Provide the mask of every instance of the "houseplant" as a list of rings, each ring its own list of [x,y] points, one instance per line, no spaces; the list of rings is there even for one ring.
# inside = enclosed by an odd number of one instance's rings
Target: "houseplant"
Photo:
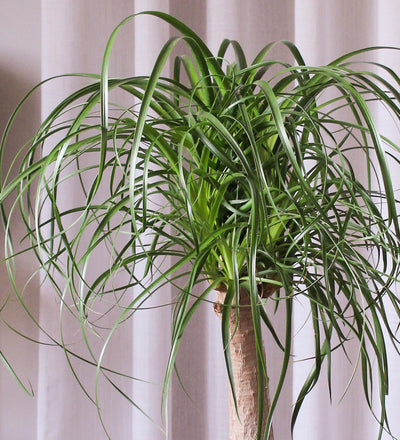
[[[5,260],[12,282],[15,277],[15,260],[20,252],[31,252],[38,259],[42,272],[60,298],[61,305],[79,319],[92,363],[98,365],[98,374],[104,373],[101,356],[92,352],[86,332],[95,330],[102,299],[111,297],[119,314],[104,343],[104,350],[120,322],[135,318],[135,311],[156,295],[161,296],[163,286],[184,281],[176,296],[170,356],[166,371],[164,389],[166,398],[179,344],[189,321],[203,301],[215,302],[215,311],[220,317],[227,372],[232,391],[231,438],[250,439],[272,439],[272,419],[290,361],[292,334],[292,304],[302,294],[309,302],[315,345],[314,366],[301,391],[293,412],[293,424],[304,399],[319,379],[323,361],[331,372],[331,351],[345,347],[350,337],[359,341],[358,355],[367,403],[372,407],[375,362],[377,366],[381,432],[388,427],[385,402],[388,379],[385,344],[398,342],[388,320],[388,308],[400,314],[393,284],[397,281],[400,229],[389,161],[397,166],[398,146],[378,132],[372,113],[379,104],[399,121],[399,77],[386,66],[374,65],[382,74],[352,68],[351,61],[372,48],[346,55],[323,67],[306,66],[297,48],[288,42],[281,43],[291,52],[297,64],[293,65],[267,58],[274,44],[266,45],[249,66],[238,42],[225,40],[215,56],[192,30],[171,16],[158,12],[145,12],[167,21],[182,35],[166,42],[149,77],[110,79],[107,70],[116,33],[133,17],[128,17],[114,31],[107,46],[101,76],[62,101],[44,121],[34,138],[16,154],[17,177],[11,178],[13,170],[3,176],[1,193],[2,213],[7,243]],[[268,372],[262,344],[262,328],[269,330],[284,353],[280,378],[267,403]],[[286,311],[286,333],[283,340],[276,334],[264,306],[270,301]],[[185,43],[192,56],[175,56],[173,78],[161,77],[163,66],[180,40]],[[25,249],[15,251],[12,238],[14,216],[21,215],[26,228]],[[107,250],[107,264],[93,278],[86,275],[94,254]],[[81,194],[67,205],[62,195],[65,187],[78,184]],[[208,286],[199,297],[192,296],[193,286],[207,280]],[[355,153],[367,176],[360,175],[349,160]],[[126,95],[119,105],[108,104],[116,89]],[[3,153],[17,110],[7,126],[1,145]],[[141,286],[141,294],[132,297],[130,287]],[[171,267],[164,267],[165,256],[174,259]],[[248,382],[257,399],[248,398]],[[231,48],[234,62],[225,61]],[[118,281],[120,272],[129,277],[122,282]],[[15,282],[15,293],[24,301]],[[72,355],[68,346],[64,346],[67,357]]]

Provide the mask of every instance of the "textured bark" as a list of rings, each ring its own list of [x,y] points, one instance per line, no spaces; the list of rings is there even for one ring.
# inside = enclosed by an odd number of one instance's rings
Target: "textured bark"
[[[236,312],[233,306],[231,310],[230,321],[230,332],[231,338],[230,345],[230,349],[238,411],[236,412],[232,395],[230,396],[229,411],[230,420],[229,425],[229,440],[255,440],[257,435],[258,415],[258,391],[257,368],[257,358],[255,337],[249,295],[245,290],[240,290],[240,306],[238,318],[236,320]],[[263,427],[262,434],[264,435],[266,421],[270,407],[269,390],[265,386],[264,393]],[[217,299],[214,308],[217,315],[221,317],[225,295],[225,291],[217,291]],[[273,440],[273,434],[271,429],[269,440]],[[270,295],[274,289],[267,293],[263,291],[265,296]]]

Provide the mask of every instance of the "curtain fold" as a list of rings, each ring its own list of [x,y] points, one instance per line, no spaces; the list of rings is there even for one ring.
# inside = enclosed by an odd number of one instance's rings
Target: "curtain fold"
[[[41,79],[40,61],[41,57],[41,15],[40,0],[33,0],[28,3],[23,0],[17,0],[13,2],[0,2],[0,133],[2,134],[9,117],[23,95]],[[21,309],[15,299],[7,302],[7,307],[3,308],[11,290],[5,265],[3,262],[0,266],[0,302],[1,306],[0,341],[1,352],[11,363],[25,385],[29,388],[31,383],[36,395],[38,384],[38,349],[37,345],[11,332],[3,320],[13,324],[16,330],[28,335],[33,339],[38,339],[38,331],[36,327]],[[21,391],[5,369],[0,367],[0,438],[28,439],[31,432],[36,439],[36,412],[37,402],[35,398],[29,398]],[[11,164],[18,149],[34,132],[40,121],[40,93],[37,93],[27,105],[16,122],[18,127],[9,137],[10,150],[4,158],[6,164]],[[36,283],[27,288],[25,294],[34,317],[38,315],[38,297],[39,285]],[[33,267],[29,259],[19,259],[22,272],[27,272]],[[4,259],[4,235],[0,233],[0,260]],[[19,238],[23,232],[18,228]],[[35,24],[27,26],[31,22]]]
[[[32,9],[25,7],[23,0],[2,0],[2,8],[9,12],[1,17],[3,37],[0,43],[0,83],[13,88],[1,110],[4,119],[21,94],[21,87],[26,91],[41,78],[76,72],[99,73],[106,41],[115,26],[127,15],[150,9],[169,12],[196,30],[215,51],[224,37],[236,39],[242,43],[250,61],[267,42],[285,39],[296,42],[309,64],[324,64],[344,52],[371,45],[384,44],[399,46],[400,34],[397,23],[400,9],[395,0],[367,0],[363,2],[303,0],[251,0],[245,3],[239,0],[87,0],[83,1],[57,0],[31,0]],[[91,399],[99,399],[104,425],[113,439],[156,440],[165,438],[160,403],[164,370],[169,351],[172,307],[153,302],[154,309],[140,312],[113,336],[104,362],[112,368],[146,382],[111,375],[119,386],[154,419],[154,423],[116,392],[105,377],[100,376],[97,397],[95,368],[70,358],[79,379],[88,390],[89,397],[81,390],[66,361],[65,354],[43,335],[34,336],[51,345],[36,345],[23,342],[5,327],[1,327],[0,348],[18,361],[18,372],[32,383],[36,396],[30,400],[22,395],[3,368],[0,372],[0,438],[11,440],[61,440],[106,439],[96,408]],[[227,438],[227,405],[228,387],[222,351],[219,320],[214,314],[211,304],[205,303],[190,324],[183,339],[177,362],[180,379],[173,379],[169,404],[168,427],[171,440],[223,440]],[[356,379],[339,405],[342,393],[355,368],[342,355],[334,359],[335,368],[333,402],[329,402],[326,383],[319,384],[305,403],[294,432],[294,440],[375,439],[379,428],[364,403],[362,384]],[[159,50],[173,32],[159,20],[142,16],[123,27],[118,35],[111,60],[110,76],[122,76],[148,74]],[[290,416],[294,400],[311,365],[296,360],[311,355],[312,328],[304,324],[308,313],[299,299],[296,305],[294,331],[294,358],[274,422],[275,440],[290,439]],[[29,126],[23,121],[18,122],[27,135],[58,101],[74,89],[80,81],[75,78],[60,78],[45,86],[31,101],[31,117],[26,115]],[[39,323],[55,337],[59,337],[59,306],[49,285],[44,283],[31,292]],[[266,349],[272,385],[278,381],[282,354],[266,334]],[[88,357],[77,323],[65,316],[65,333],[70,347]],[[394,370],[390,402],[392,415],[400,408],[400,382]],[[33,335],[36,330],[27,316],[20,312],[21,328]],[[170,288],[163,290],[163,304],[173,304],[175,292]],[[275,316],[276,327],[284,325],[284,320]],[[400,436],[400,421],[392,430]],[[74,198],[74,187],[64,198]],[[24,9],[22,14],[14,9],[17,4]],[[94,264],[102,265],[100,254]],[[27,27],[31,32],[14,32]],[[289,59],[289,53],[282,54]]]

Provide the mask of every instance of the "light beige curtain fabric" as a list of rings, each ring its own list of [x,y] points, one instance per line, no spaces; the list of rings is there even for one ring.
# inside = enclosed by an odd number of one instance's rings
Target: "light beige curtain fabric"
[[[369,45],[384,44],[400,46],[399,16],[400,8],[396,0],[367,0],[361,1],[335,0],[151,0],[0,0],[0,86],[1,92],[0,129],[23,93],[41,79],[70,72],[99,72],[106,41],[113,28],[127,15],[149,9],[169,12],[193,27],[215,51],[224,37],[239,39],[251,58],[266,42],[288,38],[296,43],[309,63],[324,64],[341,53]],[[95,405],[89,399],[96,399],[95,368],[70,358],[90,396],[84,394],[69,368],[63,351],[48,345],[37,345],[24,341],[2,326],[0,330],[0,348],[16,366],[16,370],[23,380],[32,384],[36,396],[31,400],[21,392],[4,369],[0,369],[0,438],[10,440],[69,440],[106,439]],[[169,348],[171,307],[163,307],[142,312],[118,331],[107,351],[105,363],[123,373],[149,382],[113,377],[121,388],[154,419],[153,423],[115,391],[104,378],[100,377],[98,398],[104,425],[113,440],[161,440],[165,438],[160,413],[161,384]],[[205,304],[190,325],[183,341],[177,363],[188,398],[177,379],[173,381],[169,406],[168,430],[170,440],[225,440],[227,436],[227,382],[221,346],[219,323],[209,304]],[[329,402],[326,383],[321,383],[305,403],[295,429],[294,440],[375,440],[378,428],[364,402],[362,386],[356,379],[349,392],[340,400],[356,366],[339,356],[334,361],[333,403]],[[140,17],[122,29],[117,39],[111,62],[110,76],[148,74],[157,53],[171,33],[170,29],[154,18]],[[307,312],[300,301],[296,304],[294,349],[296,354],[274,422],[275,440],[290,439],[290,415],[293,403],[310,366],[306,361],[296,361],[313,354],[308,347],[313,331],[305,324]],[[55,103],[78,85],[77,79],[61,78],[45,86],[36,94],[19,122],[21,129],[12,140],[16,145],[26,139]],[[31,286],[32,305],[39,323],[54,336],[58,336],[58,306],[49,286]],[[6,319],[13,321],[18,317],[18,330],[46,343],[50,342],[17,307],[8,307]],[[400,420],[396,416],[400,408],[400,380],[394,370],[389,412],[394,415],[393,432],[400,436]],[[272,385],[278,380],[282,355],[266,337],[266,347]],[[63,316],[65,333],[72,350],[85,351],[76,323]],[[166,303],[173,300],[174,291],[165,290]],[[0,272],[2,283],[6,285],[6,275]],[[72,188],[66,198],[75,196]],[[274,318],[279,327],[279,316]]]
[[[41,79],[41,74],[41,13],[40,0],[7,2],[0,0],[0,132],[2,133],[8,118],[22,96]],[[25,439],[36,438],[36,416],[37,400],[26,396],[18,387],[5,369],[0,367],[0,438]],[[29,381],[37,394],[38,385],[37,377],[38,349],[36,344],[24,340],[8,330],[7,326],[0,324],[0,350],[13,363],[27,385]],[[11,145],[22,145],[33,133],[34,128],[40,123],[40,96],[38,93],[27,106],[18,121],[18,128],[9,139]],[[35,326],[13,301],[1,314],[2,318],[18,323],[17,329],[34,339],[38,339],[38,332]],[[9,292],[5,266],[0,264],[0,301],[2,306]],[[35,317],[38,313],[38,300],[39,286],[35,285],[26,292]],[[1,258],[3,258],[4,236],[0,236]],[[11,163],[14,155],[11,151],[5,161]],[[26,269],[33,265],[25,259]],[[26,25],[32,21],[31,27]]]

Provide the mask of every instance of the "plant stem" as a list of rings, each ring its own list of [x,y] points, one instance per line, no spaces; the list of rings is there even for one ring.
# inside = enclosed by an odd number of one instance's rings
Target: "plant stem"
[[[258,386],[257,363],[257,354],[252,315],[250,305],[250,298],[248,292],[241,288],[240,293],[240,309],[237,315],[236,308],[232,307],[230,314],[230,349],[237,406],[237,411],[236,411],[232,394],[230,392],[229,413],[229,440],[255,440],[257,437],[258,415]],[[270,406],[269,390],[266,385],[264,388],[264,406],[263,411],[262,434],[261,439],[264,436],[265,426]],[[217,299],[214,308],[216,314],[221,318],[222,312],[222,305],[224,302],[226,292],[222,291],[217,291]],[[268,440],[273,440],[272,428]]]

